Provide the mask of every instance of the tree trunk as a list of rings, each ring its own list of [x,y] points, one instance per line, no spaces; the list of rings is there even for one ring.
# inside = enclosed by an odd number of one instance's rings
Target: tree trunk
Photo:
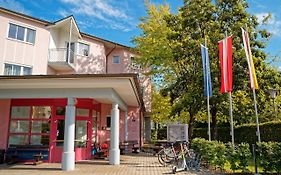
[[[217,140],[218,133],[217,126],[217,117],[216,119],[217,110],[216,108],[212,108],[210,112],[211,112],[212,122],[212,128],[211,132],[212,140]]]
[[[191,143],[192,138],[193,134],[194,122],[194,115],[190,115],[190,119],[188,129],[188,135],[189,143]]]

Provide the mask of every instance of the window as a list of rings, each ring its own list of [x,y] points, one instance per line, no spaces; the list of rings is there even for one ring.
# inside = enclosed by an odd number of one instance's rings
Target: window
[[[89,45],[82,43],[78,43],[78,54],[81,55],[85,56],[89,56]]]
[[[32,29],[24,27],[10,23],[9,26],[9,30],[8,37],[11,38],[16,39],[22,41],[23,41],[34,44],[35,43],[35,39],[36,31]]]
[[[9,145],[24,145],[28,144],[35,145],[49,145],[50,123],[51,111],[51,107],[47,106],[12,106],[11,113],[10,127],[9,134]]]
[[[76,116],[85,117],[89,117],[89,109],[76,108]]]
[[[112,58],[113,64],[120,64],[120,57],[118,56],[113,56],[113,60]]]
[[[111,123],[111,116],[109,114],[107,117],[107,121],[106,125],[107,129],[110,129]]]
[[[5,63],[4,75],[31,75],[32,73],[32,68],[18,65],[11,64],[7,64]]]

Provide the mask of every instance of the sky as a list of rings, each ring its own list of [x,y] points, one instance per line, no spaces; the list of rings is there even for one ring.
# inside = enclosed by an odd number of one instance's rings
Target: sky
[[[73,14],[79,26],[80,31],[87,33],[125,45],[133,47],[134,45],[130,42],[134,36],[139,36],[141,33],[137,26],[141,17],[147,15],[145,6],[143,0],[0,0],[0,6],[38,18],[52,22]],[[269,58],[273,58],[275,55],[281,57],[281,0],[248,0],[250,6],[248,12],[257,16],[260,22],[265,14],[272,13],[272,18],[266,26],[261,26],[261,28],[267,28],[273,35],[268,42],[268,46],[265,50]],[[170,5],[172,13],[176,13],[178,8],[183,5],[183,0],[149,0],[153,3],[158,4],[168,3]],[[271,65],[278,67],[281,71],[281,62],[280,61]]]

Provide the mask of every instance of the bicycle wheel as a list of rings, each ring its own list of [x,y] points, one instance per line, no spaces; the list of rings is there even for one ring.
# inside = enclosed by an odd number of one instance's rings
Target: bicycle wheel
[[[164,148],[158,152],[158,159],[159,163],[165,166],[168,164],[170,164],[174,162],[176,154],[175,156],[175,152],[174,154],[173,149],[170,147],[166,148]]]

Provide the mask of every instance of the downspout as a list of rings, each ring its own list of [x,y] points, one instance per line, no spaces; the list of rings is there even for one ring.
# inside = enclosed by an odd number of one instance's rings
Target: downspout
[[[116,43],[114,46],[106,56],[106,68],[105,66],[106,70],[106,75],[108,72],[108,57],[115,49],[117,45]]]

